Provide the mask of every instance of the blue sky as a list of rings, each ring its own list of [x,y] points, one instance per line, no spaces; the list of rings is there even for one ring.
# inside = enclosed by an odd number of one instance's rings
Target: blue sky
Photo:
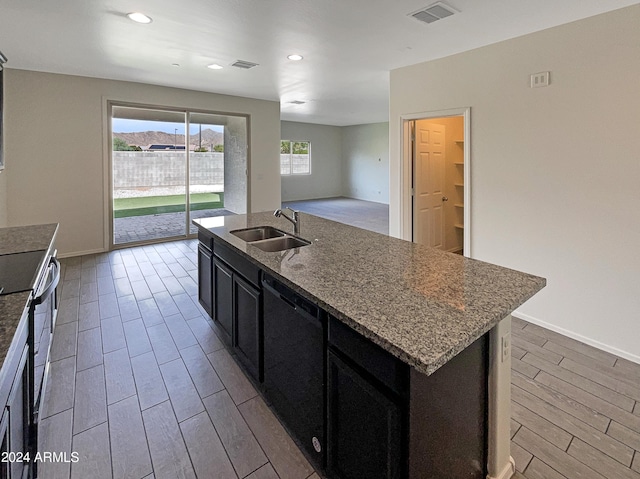
[[[126,119],[112,118],[112,131],[115,133],[126,133],[152,131],[161,131],[173,134],[177,128],[177,134],[184,134],[185,128],[184,123],[176,123],[156,121],[149,121]],[[210,129],[221,132],[223,131],[223,126],[217,125],[208,125],[202,124],[202,130]],[[190,124],[190,135],[197,134],[199,130],[199,124]]]

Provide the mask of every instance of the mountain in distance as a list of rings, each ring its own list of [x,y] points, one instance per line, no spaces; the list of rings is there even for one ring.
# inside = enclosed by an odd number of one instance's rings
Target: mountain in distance
[[[124,140],[129,145],[144,148],[152,144],[175,145],[185,145],[185,135],[168,133],[159,131],[148,131],[144,132],[140,132],[122,133],[114,132],[112,137]],[[209,129],[203,129],[201,135],[202,146],[211,149],[211,145],[223,144],[224,140],[223,133]],[[197,133],[190,135],[190,145],[200,146],[200,135]]]

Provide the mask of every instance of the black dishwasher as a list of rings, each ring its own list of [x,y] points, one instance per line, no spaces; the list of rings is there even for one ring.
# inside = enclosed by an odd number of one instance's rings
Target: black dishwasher
[[[264,295],[264,392],[285,424],[301,442],[301,446],[306,450],[313,461],[320,467],[324,467],[325,449],[325,433],[324,429],[325,405],[324,391],[325,377],[325,344],[326,318],[318,307],[272,277],[265,274],[262,281]]]

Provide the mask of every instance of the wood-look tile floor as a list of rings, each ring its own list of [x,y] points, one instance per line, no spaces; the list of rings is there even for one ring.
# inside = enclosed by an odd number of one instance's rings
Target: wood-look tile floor
[[[171,479],[176,478],[224,479],[319,478],[211,329],[209,320],[197,301],[196,240],[189,240],[134,248],[64,260],[60,308],[52,350],[52,359],[41,426],[40,451],[79,453],[79,462],[41,463],[39,476],[44,479],[93,478]],[[540,327],[513,318],[512,452],[520,479],[640,479],[640,366]]]
[[[113,478],[150,479],[196,478],[227,479],[318,478],[313,469],[229,354],[210,326],[209,319],[197,302],[197,240],[188,240],[133,248],[63,260],[63,275],[59,313],[51,353],[51,363],[40,429],[39,451],[66,453],[69,462],[39,463],[39,477],[43,479],[109,479]],[[79,461],[73,462],[71,452],[77,452]]]
[[[511,452],[516,462],[517,471],[516,478],[539,479],[640,479],[640,365],[633,363],[543,328],[514,318],[512,334],[512,420],[511,425],[512,443]]]

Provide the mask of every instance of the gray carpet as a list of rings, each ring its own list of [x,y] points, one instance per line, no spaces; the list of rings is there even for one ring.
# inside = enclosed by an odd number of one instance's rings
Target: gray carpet
[[[373,231],[387,235],[389,234],[389,206],[386,204],[360,200],[343,197],[283,202],[283,207],[288,206],[294,209],[335,221]]]

